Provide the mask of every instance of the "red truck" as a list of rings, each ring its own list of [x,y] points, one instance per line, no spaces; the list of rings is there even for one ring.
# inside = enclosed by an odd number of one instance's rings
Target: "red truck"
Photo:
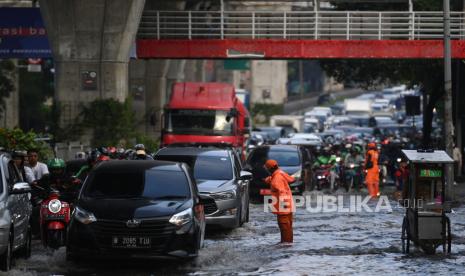
[[[183,83],[175,83],[169,100],[164,109],[164,123],[162,131],[162,146],[167,146],[173,144],[228,144],[241,150],[242,155],[245,151],[247,138],[251,130],[250,117],[248,112],[244,105],[236,96],[234,86],[226,83],[212,83],[187,82]]]

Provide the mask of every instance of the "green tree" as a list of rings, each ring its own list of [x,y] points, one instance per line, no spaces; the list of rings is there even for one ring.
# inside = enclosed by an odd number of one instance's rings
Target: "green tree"
[[[97,146],[102,146],[115,145],[119,144],[122,140],[127,141],[136,136],[135,123],[135,117],[132,108],[132,101],[128,99],[123,103],[113,99],[99,99],[90,103],[90,105],[83,107],[81,115],[82,120],[80,124],[81,127],[92,131],[92,145]]]
[[[52,156],[52,150],[48,144],[43,141],[38,140],[38,138],[43,136],[31,131],[25,132],[19,128],[10,129],[0,128],[0,144],[4,149],[8,151],[21,150],[28,150],[33,149],[38,150],[40,156],[44,161]]]

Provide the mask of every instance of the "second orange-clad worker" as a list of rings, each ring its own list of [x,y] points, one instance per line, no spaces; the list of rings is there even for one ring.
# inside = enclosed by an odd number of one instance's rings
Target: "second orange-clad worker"
[[[365,180],[367,187],[369,193],[372,198],[379,196],[379,171],[378,162],[379,154],[375,143],[368,143],[368,150],[366,154],[365,163],[365,168],[367,172]]]
[[[264,167],[269,171],[271,175],[265,179],[266,183],[270,184],[271,188],[271,195],[274,203],[273,213],[277,215],[277,219],[281,234],[281,243],[293,243],[293,220],[294,204],[291,190],[288,184],[295,181],[294,177],[290,176],[285,172],[279,169],[278,163],[274,160],[267,160]]]

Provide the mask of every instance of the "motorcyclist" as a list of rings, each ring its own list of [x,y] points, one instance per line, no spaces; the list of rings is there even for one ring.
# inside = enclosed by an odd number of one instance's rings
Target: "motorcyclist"
[[[31,168],[25,166],[25,160],[27,156],[27,153],[22,151],[15,151],[12,153],[12,157],[14,161],[16,166],[20,172],[22,176],[23,180],[30,184],[32,184],[36,180],[33,172]]]
[[[333,190],[335,186],[334,187],[335,182],[338,177],[337,169],[336,166],[337,160],[336,156],[331,154],[331,148],[329,147],[325,147],[320,153],[313,165],[313,168],[316,169],[322,166],[326,165],[330,165],[330,180],[331,190]]]
[[[132,157],[133,160],[153,160],[153,159],[150,155],[146,153],[145,146],[142,144],[137,144],[135,147],[135,152]]]
[[[346,157],[344,161],[344,166],[345,168],[344,172],[346,176],[346,177],[350,177],[353,181],[354,188],[357,190],[359,189],[358,184],[360,179],[355,179],[356,176],[361,164],[363,164],[364,160],[363,156],[360,153],[360,149],[357,147],[352,147],[350,153]],[[348,191],[350,188],[348,185],[347,187]]]
[[[101,154],[99,150],[95,149],[88,154],[87,160],[87,164],[83,165],[80,169],[74,176],[74,177],[82,180],[85,179],[85,178],[90,171],[96,164],[99,160],[98,160]]]

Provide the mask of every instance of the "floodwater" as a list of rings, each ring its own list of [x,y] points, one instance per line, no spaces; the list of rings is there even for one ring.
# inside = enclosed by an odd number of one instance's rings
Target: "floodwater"
[[[372,275],[378,274],[413,275],[435,274],[446,275],[463,274],[465,265],[465,207],[455,208],[449,216],[451,220],[453,237],[452,252],[451,256],[442,256],[440,247],[436,255],[429,257],[413,246],[411,255],[405,256],[401,251],[401,227],[404,211],[395,201],[389,201],[393,211],[383,210],[379,213],[362,212],[358,213],[309,213],[303,208],[299,208],[295,216],[294,229],[294,244],[290,246],[276,245],[280,238],[275,216],[264,212],[263,204],[250,204],[250,221],[241,228],[230,231],[208,231],[204,247],[196,261],[186,263],[162,261],[156,262],[129,261],[125,263],[103,262],[92,262],[75,264],[65,261],[65,248],[54,252],[44,250],[38,240],[34,242],[33,255],[29,260],[17,259],[15,268],[9,275],[63,275],[78,274],[107,275],[175,275],[179,274],[204,275],[339,275],[353,274]],[[370,203],[374,210],[376,203]]]

